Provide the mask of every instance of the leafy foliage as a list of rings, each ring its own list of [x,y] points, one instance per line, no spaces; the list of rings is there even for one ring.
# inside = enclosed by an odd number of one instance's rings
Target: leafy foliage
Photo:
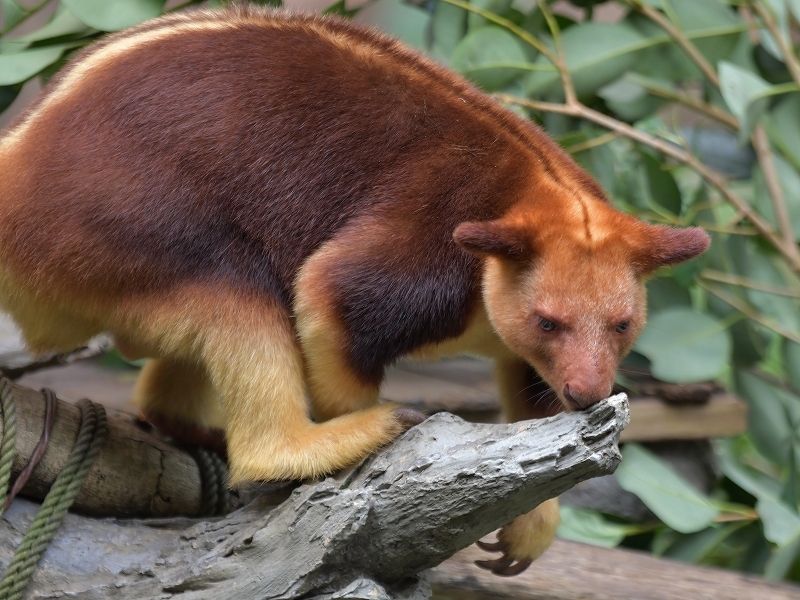
[[[633,359],[649,364],[653,373],[665,381],[680,382],[718,379],[739,393],[749,405],[749,434],[717,443],[717,452],[724,475],[712,496],[699,492],[646,449],[629,443],[617,476],[620,485],[636,495],[661,519],[657,524],[630,524],[591,511],[565,508],[560,536],[611,546],[644,537],[654,552],[682,560],[731,567],[776,578],[800,579],[800,484],[797,469],[800,447],[800,275],[800,59],[793,43],[800,32],[799,0],[619,0],[614,18],[599,18],[596,0],[572,0],[573,11],[556,14],[553,0],[431,0],[422,7],[397,0],[375,0],[355,11],[341,0],[327,10],[374,23],[459,72],[515,110],[542,124],[605,188],[616,206],[652,221],[676,226],[701,225],[713,234],[712,248],[705,256],[663,272],[650,283],[650,322],[637,344]],[[164,12],[164,0],[61,0],[49,21],[36,31],[20,36],[14,29],[50,3],[27,8],[15,0],[0,0],[4,22],[0,39],[0,110],[5,110],[27,79],[51,76],[72,53],[104,33],[130,26]],[[200,2],[188,0],[171,11]]]

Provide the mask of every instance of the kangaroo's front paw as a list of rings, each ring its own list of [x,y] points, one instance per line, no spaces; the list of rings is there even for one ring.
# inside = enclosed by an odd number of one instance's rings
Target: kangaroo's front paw
[[[401,407],[403,406],[394,409],[394,416],[404,429],[408,429],[422,423],[427,419],[428,416],[410,407]]]
[[[502,552],[500,559],[476,561],[476,565],[502,576],[511,576],[519,574],[529,567],[531,563],[542,555],[553,542],[560,520],[558,499],[551,499],[544,502],[532,511],[523,515],[501,528],[497,536],[498,541],[494,543],[476,542],[481,549],[492,552]]]

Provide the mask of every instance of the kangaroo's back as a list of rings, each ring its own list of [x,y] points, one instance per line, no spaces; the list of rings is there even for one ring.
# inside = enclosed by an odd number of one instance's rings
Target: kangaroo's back
[[[465,118],[469,110],[481,114],[486,100],[463,82],[390,39],[344,21],[258,10],[238,10],[221,13],[203,12],[163,18],[103,40],[78,57],[47,89],[40,100],[6,132],[0,145],[0,263],[24,287],[48,287],[82,295],[125,295],[172,286],[186,280],[225,280],[236,287],[268,292],[289,303],[293,278],[304,260],[348,221],[385,203],[406,203],[410,214],[421,208],[422,230],[437,231],[440,243],[451,243],[452,228],[462,220],[488,218],[504,211],[509,193],[484,193],[492,187],[492,170],[484,169],[508,142],[498,117]],[[485,194],[457,193],[472,186]]]

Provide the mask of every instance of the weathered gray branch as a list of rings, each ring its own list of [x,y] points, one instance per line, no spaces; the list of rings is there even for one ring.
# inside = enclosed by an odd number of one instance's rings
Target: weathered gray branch
[[[449,414],[434,416],[349,473],[298,487],[280,505],[273,495],[260,495],[247,506],[223,518],[198,522],[186,519],[126,521],[69,516],[43,560],[28,592],[30,598],[52,597],[58,590],[76,598],[170,598],[179,594],[186,599],[339,598],[427,598],[430,589],[416,576],[508,521],[583,480],[614,471],[620,457],[615,443],[628,420],[627,398],[618,395],[583,412],[507,425],[469,424]],[[15,504],[0,523],[0,569],[4,569],[36,506],[23,501]]]

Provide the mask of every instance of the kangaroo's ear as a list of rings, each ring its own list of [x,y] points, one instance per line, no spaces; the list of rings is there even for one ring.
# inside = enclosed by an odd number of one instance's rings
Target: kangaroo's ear
[[[459,225],[453,235],[454,239],[462,248],[471,253],[480,256],[497,256],[515,260],[524,260],[530,258],[533,254],[533,249],[530,234],[520,227],[498,221],[488,221],[486,222],[466,222]]]
[[[659,225],[646,225],[645,233],[635,261],[639,271],[643,274],[649,273],[660,267],[676,264],[694,258],[707,250],[710,244],[710,237],[705,231],[697,227],[686,228],[682,229]]]

